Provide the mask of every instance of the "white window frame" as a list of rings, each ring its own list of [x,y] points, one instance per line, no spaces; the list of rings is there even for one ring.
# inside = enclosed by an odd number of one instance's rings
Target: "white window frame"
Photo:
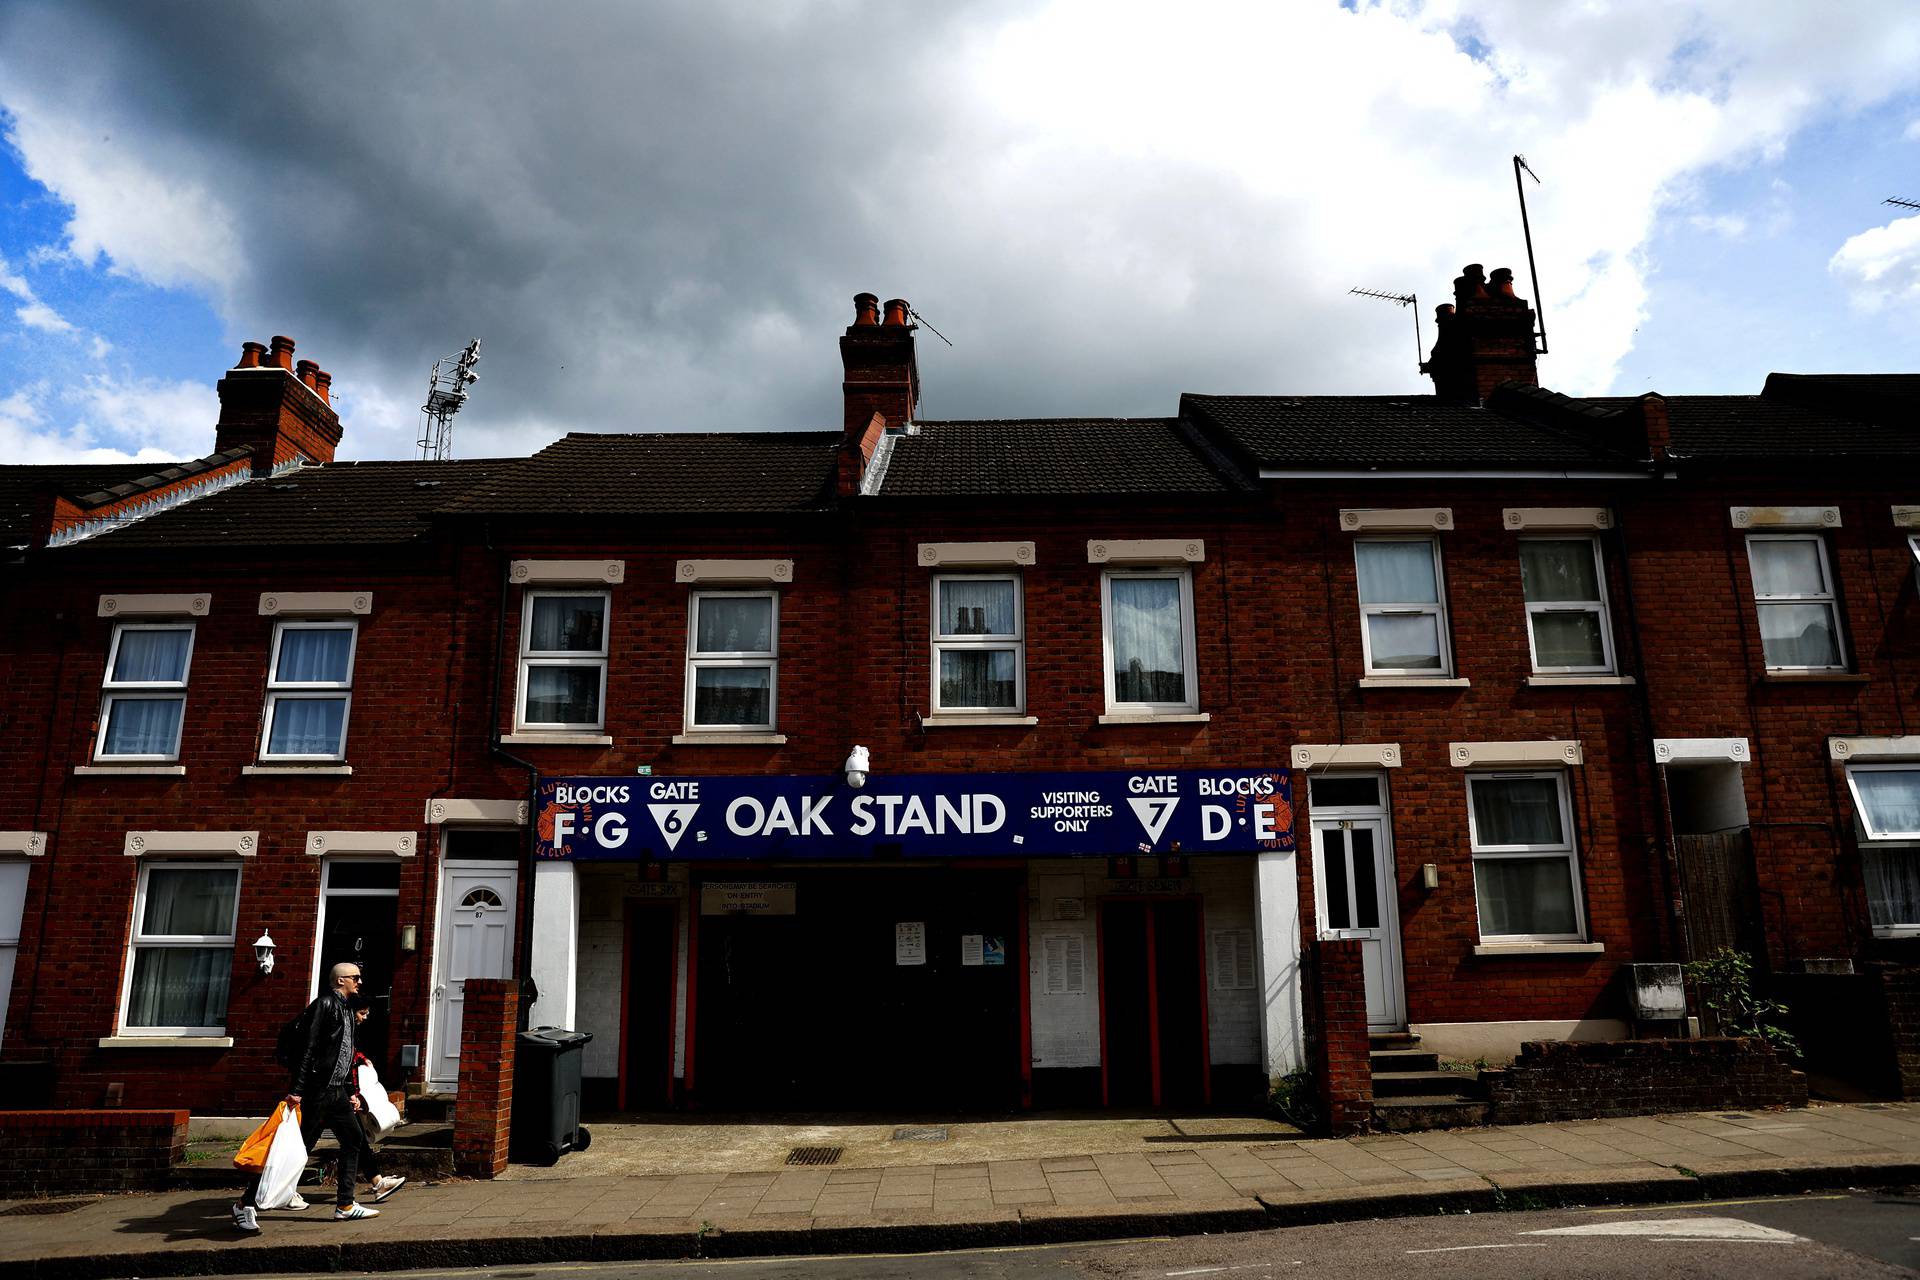
[[[1571,886],[1576,931],[1566,934],[1487,934],[1479,920],[1479,893],[1476,873],[1473,881],[1476,906],[1476,922],[1483,944],[1587,941],[1587,924],[1584,912],[1584,889],[1573,821],[1570,778],[1566,770],[1552,769],[1544,770],[1485,770],[1466,774],[1468,818],[1471,856],[1476,869],[1481,860],[1537,859],[1548,855],[1565,857]],[[1556,783],[1563,841],[1551,844],[1483,845],[1479,838],[1472,789],[1476,782],[1517,780],[1550,778]]]
[[[688,733],[762,735],[777,732],[779,713],[780,590],[772,588],[722,589],[698,589],[689,593],[684,688],[684,726]],[[706,724],[696,720],[696,683],[699,670],[724,668],[743,669],[765,668],[769,674],[768,720],[763,724]],[[769,650],[705,651],[697,649],[700,602],[707,599],[749,599],[768,599],[770,611]]]
[[[187,1026],[137,1027],[129,1024],[129,1007],[138,950],[143,949],[211,949],[224,946],[230,955],[237,944],[237,924],[243,880],[242,864],[231,860],[148,859],[141,863],[126,949],[117,1018],[119,1036],[166,1038],[199,1037],[226,1037],[226,1026],[191,1027]],[[141,933],[151,873],[155,870],[220,870],[234,873],[233,918],[225,935],[157,935],[148,939]],[[235,991],[229,974],[229,1016]]]
[[[1101,582],[1102,636],[1105,699],[1108,713],[1169,714],[1197,713],[1199,706],[1199,685],[1196,654],[1193,584],[1191,569],[1182,566],[1157,566],[1126,567],[1103,570]],[[1112,631],[1113,610],[1111,600],[1111,585],[1116,579],[1169,578],[1179,582],[1182,656],[1187,698],[1176,703],[1127,702],[1118,700]]]
[[[1920,534],[1909,535],[1907,540],[1910,553],[1915,565],[1916,586],[1920,586]]]
[[[1587,542],[1593,555],[1598,597],[1592,600],[1525,601],[1528,623],[1528,641],[1533,673],[1538,674],[1615,674],[1617,661],[1611,631],[1610,607],[1607,591],[1605,558],[1599,537],[1564,533],[1543,533],[1537,536],[1520,538],[1519,542]],[[1541,613],[1590,613],[1598,618],[1603,660],[1600,665],[1562,666],[1546,666],[1540,662],[1534,629],[1534,618]]]
[[[608,659],[612,621],[611,592],[600,590],[543,589],[529,589],[524,593],[520,631],[515,725],[517,729],[536,732],[603,731],[605,723]],[[599,683],[596,718],[590,722],[532,722],[526,716],[530,669],[537,667],[592,667],[599,671]],[[529,648],[535,601],[549,598],[599,599],[603,605],[601,644],[597,651],[565,650],[533,650]]]
[[[276,622],[270,647],[266,701],[258,758],[263,761],[317,761],[336,762],[345,760],[351,712],[353,677],[357,655],[358,622],[352,618],[309,618]],[[271,753],[270,748],[275,715],[279,702],[343,697],[344,705],[337,752],[329,753]],[[344,681],[288,681],[276,679],[284,634],[290,630],[329,630],[343,628],[349,631],[349,647]]]
[[[1845,766],[1847,786],[1854,808],[1856,827],[1863,856],[1895,853],[1920,858],[1920,832],[1876,831],[1871,821],[1869,809],[1862,801],[1855,779],[1858,772],[1920,772],[1920,761],[1905,760],[1880,763],[1858,763]],[[1920,937],[1920,920],[1883,925],[1875,923],[1871,925],[1873,936],[1885,938],[1903,938]]]
[[[1764,629],[1761,635],[1762,660],[1768,671],[1789,672],[1821,672],[1850,670],[1846,631],[1842,621],[1837,595],[1837,586],[1826,538],[1818,533],[1748,533],[1747,538],[1748,561],[1756,609],[1755,620],[1758,625],[1760,608],[1777,604],[1825,604],[1830,614],[1835,635],[1836,663],[1829,665],[1776,665],[1765,657]],[[1821,575],[1826,588],[1823,594],[1763,595],[1759,590],[1753,548],[1757,542],[1812,542],[1817,550]]]
[[[154,622],[123,622],[115,624],[102,681],[103,692],[93,757],[97,762],[177,762],[185,721],[185,710],[194,650],[197,639],[197,626],[191,619]],[[178,701],[182,706],[171,749],[165,753],[146,753],[106,754],[105,747],[113,704],[121,701]],[[146,682],[114,681],[113,676],[123,635],[130,631],[186,631],[188,644],[179,680]]]
[[[1451,679],[1455,675],[1451,648],[1442,549],[1438,537],[1414,535],[1355,538],[1356,598],[1360,604],[1363,657],[1366,675],[1405,678]],[[1359,547],[1366,543],[1421,543],[1430,548],[1437,601],[1431,603],[1367,602],[1360,598],[1359,567]],[[1373,615],[1432,615],[1436,620],[1440,664],[1438,669],[1381,667],[1375,664],[1371,648],[1371,630],[1367,620]]]
[[[930,704],[934,712],[943,715],[967,716],[1024,715],[1026,706],[1024,659],[1024,592],[1022,574],[1011,572],[956,572],[935,574],[932,578],[930,632],[931,639]],[[1014,702],[1008,707],[946,706],[941,699],[941,658],[945,651],[964,652],[1012,652],[1015,664]],[[1011,585],[1013,596],[1013,619],[1011,634],[979,635],[952,635],[941,632],[941,592],[943,584],[951,582],[1003,582]]]

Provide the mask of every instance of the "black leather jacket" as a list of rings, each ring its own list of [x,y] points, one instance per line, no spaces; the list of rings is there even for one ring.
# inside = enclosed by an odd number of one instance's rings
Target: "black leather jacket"
[[[291,1092],[304,1098],[316,1096],[336,1086],[351,1091],[352,1015],[345,1002],[336,992],[328,991],[317,998],[306,1011],[307,1032],[305,1049],[294,1069]],[[342,1040],[347,1042],[345,1059],[348,1063],[348,1080],[338,1086],[333,1079],[337,1065],[342,1061]]]

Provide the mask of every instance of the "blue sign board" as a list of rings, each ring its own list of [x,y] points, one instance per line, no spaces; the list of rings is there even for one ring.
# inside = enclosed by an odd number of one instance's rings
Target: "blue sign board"
[[[1278,768],[1054,773],[870,775],[862,788],[853,788],[842,775],[653,777],[562,777],[541,779],[537,816],[541,858],[580,860],[805,860],[886,857],[1043,857],[1153,853],[1213,854],[1290,850],[1295,847],[1289,773]]]

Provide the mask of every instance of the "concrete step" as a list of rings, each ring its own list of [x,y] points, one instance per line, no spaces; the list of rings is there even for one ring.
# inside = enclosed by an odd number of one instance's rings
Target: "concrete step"
[[[1490,1108],[1488,1103],[1462,1099],[1456,1096],[1404,1096],[1376,1100],[1374,1107],[1374,1122],[1377,1129],[1388,1132],[1410,1132],[1480,1125],[1485,1125]]]
[[[1375,1071],[1372,1076],[1373,1092],[1376,1098],[1413,1096],[1430,1097],[1451,1096],[1465,1098],[1478,1098],[1479,1085],[1476,1077],[1462,1073],[1433,1070],[1411,1071]]]
[[[1416,1049],[1420,1042],[1419,1034],[1407,1031],[1369,1033],[1370,1049],[1377,1051],[1388,1051]]]
[[[1434,1052],[1415,1049],[1403,1049],[1383,1050],[1375,1049],[1370,1054],[1370,1066],[1375,1073],[1392,1072],[1438,1071],[1438,1055]]]
[[[443,1122],[452,1120],[455,1096],[451,1094],[422,1094],[409,1094],[403,1111],[408,1121],[425,1122]]]

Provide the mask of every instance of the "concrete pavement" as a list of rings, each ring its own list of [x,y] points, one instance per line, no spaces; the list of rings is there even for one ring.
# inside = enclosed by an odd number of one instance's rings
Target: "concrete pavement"
[[[1705,1113],[1331,1140],[1239,1141],[1232,1134],[1138,1143],[1121,1152],[939,1162],[916,1144],[912,1163],[823,1168],[731,1167],[658,1174],[591,1173],[566,1161],[553,1172],[583,1175],[409,1186],[371,1223],[335,1224],[320,1199],[305,1214],[264,1213],[261,1237],[236,1239],[227,1216],[228,1196],[198,1192],[102,1198],[63,1212],[25,1212],[0,1204],[0,1279],[418,1268],[560,1261],[941,1249],[977,1245],[1228,1231],[1464,1209],[1480,1211],[1578,1203],[1642,1203],[1816,1187],[1920,1180],[1920,1104],[1877,1104],[1777,1112]]]

